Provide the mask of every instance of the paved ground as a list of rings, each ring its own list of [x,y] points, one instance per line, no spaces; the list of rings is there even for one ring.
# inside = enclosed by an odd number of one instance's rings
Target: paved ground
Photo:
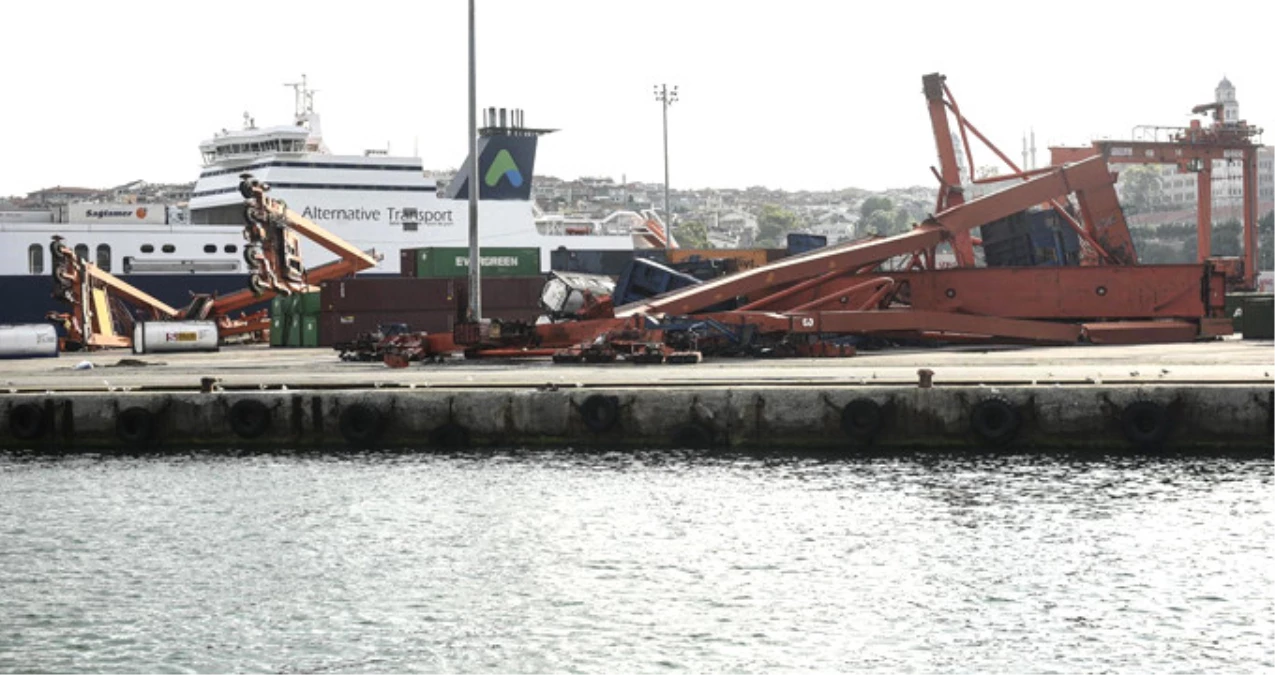
[[[391,369],[379,363],[342,363],[332,349],[273,349],[263,346],[228,347],[217,353],[136,355],[126,350],[64,355],[56,359],[0,361],[0,391],[95,391],[129,389],[196,389],[202,377],[217,377],[224,388],[364,388],[388,386],[441,387],[645,386],[915,384],[919,368],[934,370],[934,385],[955,384],[1107,384],[1111,385],[1265,383],[1275,385],[1275,342],[1227,339],[1208,343],[1124,346],[1016,347],[970,347],[866,352],[844,359],[717,360],[695,365],[669,366],[640,366],[624,363],[605,365],[558,365],[548,361],[452,362]],[[93,369],[74,369],[81,362],[92,363]],[[140,361],[148,366],[120,365]]]

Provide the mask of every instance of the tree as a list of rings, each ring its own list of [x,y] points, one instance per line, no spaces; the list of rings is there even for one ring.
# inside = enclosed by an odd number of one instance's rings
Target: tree
[[[1159,170],[1153,166],[1137,165],[1128,168],[1121,172],[1119,179],[1121,187],[1122,203],[1129,215],[1151,211],[1154,205],[1160,196],[1161,188]]]
[[[865,199],[860,208],[860,215],[861,219],[866,221],[873,213],[880,211],[890,211],[895,207],[889,197],[873,196]]]
[[[1211,233],[1210,253],[1214,256],[1241,256],[1241,235],[1242,226],[1236,218],[1214,224]]]
[[[778,246],[780,241],[785,237],[788,232],[798,229],[798,219],[795,213],[783,207],[773,204],[764,204],[758,217],[758,229],[757,246]]]
[[[1270,211],[1259,219],[1257,229],[1259,246],[1258,253],[1258,269],[1269,271],[1275,268],[1275,211]]]
[[[702,249],[711,248],[706,225],[698,221],[678,222],[672,232],[681,247]]]

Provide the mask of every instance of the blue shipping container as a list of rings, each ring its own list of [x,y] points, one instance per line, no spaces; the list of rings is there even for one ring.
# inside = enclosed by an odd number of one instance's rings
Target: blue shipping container
[[[822,235],[818,235],[798,233],[789,233],[787,236],[787,255],[795,255],[827,246],[827,237]]]

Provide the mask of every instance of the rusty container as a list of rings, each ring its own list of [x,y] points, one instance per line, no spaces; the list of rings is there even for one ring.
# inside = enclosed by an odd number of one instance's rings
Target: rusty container
[[[767,249],[699,249],[675,248],[667,250],[667,259],[669,263],[676,264],[700,260],[721,260],[728,259],[736,261],[737,269],[741,271],[763,266],[769,261],[769,255]]]

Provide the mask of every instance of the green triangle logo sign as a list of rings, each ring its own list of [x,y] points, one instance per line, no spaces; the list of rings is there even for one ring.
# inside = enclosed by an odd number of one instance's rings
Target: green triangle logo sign
[[[484,181],[488,187],[495,187],[502,176],[507,177],[512,187],[520,187],[523,182],[523,177],[508,150],[502,148],[496,155],[485,174]]]

